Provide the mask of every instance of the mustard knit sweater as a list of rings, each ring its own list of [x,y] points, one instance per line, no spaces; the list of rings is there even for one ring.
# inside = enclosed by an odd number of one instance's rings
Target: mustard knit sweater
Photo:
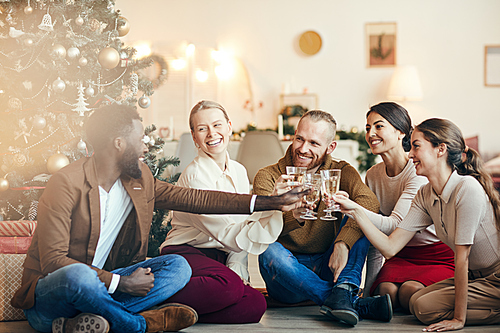
[[[327,252],[340,228],[341,214],[337,213],[338,220],[332,221],[324,221],[318,218],[324,215],[325,205],[321,200],[317,208],[318,220],[308,220],[302,225],[294,218],[292,212],[283,212],[283,218],[284,224],[282,232],[277,241],[292,252],[310,254]],[[340,190],[349,193],[349,198],[369,210],[379,212],[379,203],[375,195],[362,181],[357,170],[345,161],[337,161],[328,155],[318,171],[332,169],[341,169],[341,177]],[[282,174],[286,174],[286,166],[293,166],[291,148],[289,147],[284,157],[279,160],[276,164],[268,166],[259,170],[254,179],[253,186],[253,193],[259,195],[271,195],[276,181]],[[334,242],[344,241],[350,249],[353,245],[363,234],[356,222],[349,218],[345,226]]]

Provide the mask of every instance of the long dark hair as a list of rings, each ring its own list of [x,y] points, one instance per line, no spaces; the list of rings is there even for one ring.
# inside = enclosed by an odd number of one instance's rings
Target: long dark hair
[[[376,105],[372,106],[366,115],[366,119],[373,112],[378,114],[389,122],[394,128],[398,130],[405,135],[402,141],[403,148],[405,152],[409,152],[411,148],[411,135],[413,131],[412,122],[407,110],[399,104],[392,102],[383,102]]]
[[[489,198],[489,200],[493,207],[496,220],[496,226],[500,231],[500,195],[496,190],[490,175],[485,171],[482,160],[478,152],[471,148],[466,146],[461,130],[455,124],[450,121],[445,119],[432,118],[424,121],[420,124],[416,126],[416,130],[420,131],[431,144],[435,147],[442,143],[446,144],[448,153],[447,164],[460,175],[470,175],[477,179],[484,189]]]

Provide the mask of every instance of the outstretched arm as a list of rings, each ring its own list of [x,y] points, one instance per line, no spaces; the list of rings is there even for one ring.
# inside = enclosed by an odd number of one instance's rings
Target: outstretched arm
[[[347,214],[355,220],[363,232],[370,241],[372,245],[376,247],[386,258],[391,258],[401,250],[414,236],[415,232],[410,231],[398,228],[388,236],[381,232],[369,219],[365,213],[363,207],[349,199],[345,195],[336,195],[335,200],[341,207],[342,213]]]

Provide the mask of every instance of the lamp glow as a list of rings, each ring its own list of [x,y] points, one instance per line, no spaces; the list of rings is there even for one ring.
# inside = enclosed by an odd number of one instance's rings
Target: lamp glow
[[[388,94],[388,99],[392,100],[401,101],[417,101],[422,99],[422,91],[420,82],[417,70],[415,66],[398,66],[395,70],[392,77],[389,85]]]
[[[172,60],[172,65],[173,69],[178,70],[182,70],[186,65],[186,60],[184,59],[179,59],[181,58]]]
[[[139,59],[141,59],[150,55],[151,55],[152,52],[151,47],[147,44],[140,44],[133,47],[137,50],[137,51],[135,56]]]
[[[207,81],[208,77],[208,73],[206,71],[198,70],[197,70],[195,74],[198,81],[203,82]]]
[[[229,65],[217,65],[214,70],[217,77],[222,80],[226,80],[229,79],[234,76],[234,67]]]
[[[193,44],[189,44],[186,48],[186,54],[188,57],[192,57],[194,55],[195,49],[195,45]]]

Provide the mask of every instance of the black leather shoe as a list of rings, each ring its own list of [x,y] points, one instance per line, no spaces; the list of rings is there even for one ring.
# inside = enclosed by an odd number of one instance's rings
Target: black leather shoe
[[[355,302],[355,308],[361,318],[366,319],[370,319],[382,321],[387,322],[391,321],[393,314],[392,303],[389,294],[382,296],[377,296],[357,299],[359,300]]]
[[[73,318],[66,318],[62,317],[54,319],[52,323],[52,332],[55,333],[105,333],[109,332],[109,324],[106,319],[98,315],[87,313],[82,313]]]
[[[352,292],[342,288],[333,288],[331,295],[327,298],[323,304],[320,309],[320,313],[321,313],[335,320],[345,323],[349,325],[354,326],[359,322],[359,317],[357,312],[353,306],[353,294]]]

